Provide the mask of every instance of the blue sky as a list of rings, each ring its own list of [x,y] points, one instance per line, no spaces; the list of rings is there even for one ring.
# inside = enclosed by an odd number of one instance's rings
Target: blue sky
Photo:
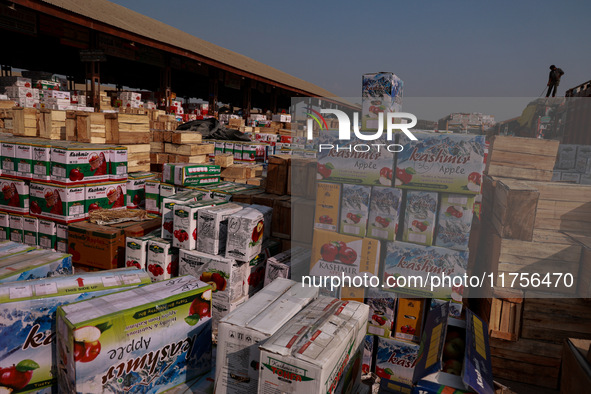
[[[591,79],[591,53],[588,41],[591,36],[591,1],[546,0],[492,1],[443,0],[397,1],[267,1],[245,2],[241,1],[149,0],[115,0],[114,2],[173,26],[215,44],[242,54],[325,88],[339,96],[350,97],[360,96],[362,73],[391,70],[405,81],[405,97],[538,97],[545,86],[550,64],[556,64],[566,71],[558,91],[561,96],[568,89]]]

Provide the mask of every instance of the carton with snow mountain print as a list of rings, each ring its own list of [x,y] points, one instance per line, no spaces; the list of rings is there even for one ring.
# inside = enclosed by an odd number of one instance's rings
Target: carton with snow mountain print
[[[470,234],[474,204],[474,197],[466,195],[452,194],[442,194],[438,218],[438,222],[436,234],[435,245],[457,250],[467,250]]]
[[[352,235],[361,237],[365,236],[369,212],[370,199],[371,191],[371,187],[367,186],[344,184],[342,190],[341,210],[340,233]]]
[[[397,188],[374,186],[371,192],[371,202],[369,212],[369,217],[367,231],[367,236],[381,239],[391,241],[395,240],[398,231],[399,219],[402,196],[402,190]]]
[[[456,277],[461,277],[466,273],[468,257],[468,252],[454,250],[432,246],[424,246],[400,242],[388,242],[383,276],[384,284],[389,276],[395,277],[397,286],[390,289],[397,292],[419,297],[442,298],[452,298],[452,292],[456,293],[448,281],[443,281],[431,291],[430,286],[433,277],[441,278],[442,274],[451,277],[452,281]],[[424,286],[420,286],[420,281],[415,282],[400,283],[399,277],[407,277],[409,276],[419,276],[423,278]]]
[[[404,135],[400,136],[400,143],[405,148],[397,154],[397,163],[395,171],[395,183],[396,187],[419,190],[426,190],[450,193],[470,194],[474,195],[480,192],[481,179],[484,168],[485,136],[481,135],[418,133],[412,133],[417,137],[418,141],[412,141]]]
[[[56,378],[57,374],[55,339],[55,313],[58,306],[110,293],[124,289],[150,283],[150,279],[144,271],[132,269],[120,269],[122,270],[103,271],[72,276],[63,276],[11,283],[0,284],[0,367],[2,371],[0,378],[0,385],[19,393],[46,393],[57,392]]]
[[[410,242],[423,245],[432,245],[434,232],[438,201],[438,193],[434,192],[412,191],[406,192],[406,205],[403,234],[401,239],[406,242]]]
[[[59,307],[57,315],[58,383],[61,391],[72,393],[97,393],[114,392],[153,393],[165,391],[208,372],[211,368],[211,287],[191,276],[185,276]]]

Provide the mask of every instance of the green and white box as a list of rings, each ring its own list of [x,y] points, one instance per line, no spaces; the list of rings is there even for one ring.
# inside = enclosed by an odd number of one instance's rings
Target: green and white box
[[[150,179],[145,181],[145,208],[147,212],[160,215],[161,214],[160,207],[160,186],[161,182],[156,179]]]
[[[57,236],[56,227],[56,223],[52,221],[43,219],[39,219],[38,222],[39,245],[41,248],[54,250],[56,247]]]
[[[15,153],[16,147],[14,142],[2,142],[1,147],[2,169],[2,174],[10,176],[16,176],[16,169],[14,159],[15,161]]]
[[[20,243],[24,243],[24,216],[16,214],[9,214],[10,236],[10,241]]]
[[[59,307],[57,314],[58,382],[61,391],[71,393],[97,393],[114,392],[154,393],[166,391],[209,372],[211,368],[211,287],[190,276],[186,276]],[[76,360],[77,349],[92,349],[84,352],[90,356]]]
[[[31,213],[41,218],[62,221],[67,223],[84,220],[87,216],[86,197],[85,185],[60,185],[53,183],[31,182]]]
[[[32,175],[33,151],[33,147],[31,143],[22,142],[18,142],[15,146],[15,164],[16,176],[22,179],[31,179]]]
[[[29,214],[29,182],[27,181],[4,177],[0,177],[0,186],[1,190],[0,197],[0,209],[12,212],[20,213]]]
[[[126,180],[128,175],[128,153],[126,147],[116,146],[118,147],[111,147],[110,152],[109,150],[110,157],[109,176],[110,180],[119,181]]]
[[[55,344],[55,324],[57,306],[106,294],[128,288],[150,283],[148,275],[142,271],[127,269],[103,271],[72,276],[63,276],[11,283],[0,284],[0,337],[12,339],[0,343],[0,357],[5,365],[16,365],[16,369],[11,372],[15,378],[10,382],[2,382],[6,387],[20,393],[27,393],[31,392],[49,394],[57,391],[57,350]],[[44,311],[40,315],[31,311]]]
[[[65,253],[68,251],[68,226],[64,224],[56,223],[56,249],[58,252]]]
[[[9,240],[10,229],[9,218],[9,214],[5,212],[0,212],[0,241],[4,241]]]
[[[28,245],[34,246],[38,246],[39,242],[39,219],[32,216],[25,215],[23,218],[23,227],[24,243]]]
[[[148,241],[158,238],[158,231],[155,231],[147,235],[140,237],[126,237],[126,267],[135,267],[139,269],[145,270],[147,265],[148,245]]]
[[[32,166],[32,179],[42,181],[51,181],[51,145],[47,144],[37,143],[32,144],[33,149]]]

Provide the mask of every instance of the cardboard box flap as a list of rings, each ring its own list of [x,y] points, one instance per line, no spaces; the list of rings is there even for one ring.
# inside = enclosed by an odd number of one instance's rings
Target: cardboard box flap
[[[441,362],[443,346],[447,330],[447,326],[449,311],[449,301],[435,306],[428,314],[425,322],[425,326],[421,340],[421,346],[413,375],[413,383],[417,383],[422,378],[441,370]]]
[[[102,238],[111,239],[115,239],[121,235],[122,235],[122,230],[117,228],[95,224],[87,222],[80,222],[68,226],[68,232],[75,232],[83,234],[90,233],[90,235]]]
[[[0,270],[0,278],[5,278],[14,276],[20,274],[38,267],[44,266],[53,263],[61,262],[58,269],[63,274],[71,274],[71,255],[69,254],[56,253],[55,251],[49,250],[48,253],[37,255],[31,255],[32,252],[28,253],[25,255],[16,255],[22,258],[22,260],[8,266],[3,266]],[[30,275],[27,279],[31,279]]]
[[[67,319],[74,325],[104,316],[110,314],[120,312],[130,308],[129,298],[136,298],[143,301],[142,307],[148,304],[154,304],[155,309],[166,308],[165,302],[167,298],[189,291],[197,289],[205,289],[204,291],[211,289],[211,286],[198,280],[192,276],[187,275],[169,280],[158,282],[138,288],[126,291],[125,294],[120,293],[115,293],[105,296],[63,306],[62,308]],[[137,305],[132,307],[136,309]]]
[[[0,260],[0,271],[4,271],[8,267],[22,262],[33,261],[37,261],[35,260],[51,254],[55,254],[55,252],[51,250],[42,249],[39,249],[24,253],[15,254],[4,259]],[[9,269],[8,272],[14,272],[14,269]]]
[[[333,353],[339,349],[341,343],[347,341],[354,343],[356,338],[351,336],[358,331],[358,323],[354,323],[351,319],[357,317],[365,323],[369,312],[368,306],[360,303],[343,301],[330,297],[320,297],[297,315],[264,344],[260,348],[283,356],[291,356],[302,360],[321,368],[329,360],[334,357]]]
[[[475,391],[480,394],[492,394],[495,392],[493,383],[491,357],[488,338],[488,327],[486,323],[469,310],[466,310],[466,350],[462,375],[464,383]]]

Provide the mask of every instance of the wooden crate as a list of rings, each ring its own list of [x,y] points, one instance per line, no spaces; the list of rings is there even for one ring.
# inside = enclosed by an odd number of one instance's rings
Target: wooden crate
[[[551,181],[553,170],[558,150],[559,141],[528,138],[499,136],[495,136],[491,142],[485,172],[487,175],[509,178],[540,181]]]
[[[291,195],[296,196],[310,198],[314,198],[316,187],[316,173],[317,163],[316,159],[292,158],[291,161],[291,182],[294,186],[291,190]]]
[[[489,331],[491,337],[510,341],[517,341],[520,335],[523,300],[523,292],[518,290],[495,288],[493,291],[493,297],[491,300],[491,307],[489,323]]]
[[[289,167],[291,160],[291,155],[275,155],[269,157],[267,172],[267,177],[266,192],[279,195],[284,195],[287,193],[288,175]]]
[[[492,209],[489,213],[491,222],[498,234],[504,238],[528,241],[532,241],[533,237],[534,224],[539,196],[537,188],[525,182],[511,179],[505,179],[494,182],[494,197],[492,201]]]
[[[106,133],[106,122],[105,114],[103,113],[76,112],[76,140],[79,142],[103,144],[107,142]],[[65,135],[68,135],[67,130]]]
[[[180,155],[192,156],[201,155],[206,155],[214,153],[214,144],[182,144],[165,143],[165,153]]]
[[[579,276],[577,283],[577,293],[580,298],[591,298],[591,235],[572,233],[565,233],[573,240],[582,247]]]
[[[214,161],[215,165],[219,165],[222,168],[224,168],[232,166],[234,162],[233,159],[233,155],[230,153],[225,153],[223,154],[219,154],[214,157]]]
[[[13,111],[13,134],[17,136],[32,137],[38,136],[38,113],[37,109],[32,108],[28,108],[14,107],[12,111]]]
[[[42,109],[39,116],[39,137],[42,138],[56,140],[66,140],[66,111]]]
[[[489,342],[491,354],[492,371],[495,378],[501,378],[543,387],[554,388],[558,386],[559,373],[561,361],[561,346],[557,344],[527,339],[520,339],[516,342],[512,342],[499,339],[491,338]]]
[[[221,177],[228,178],[241,179],[245,179],[254,178],[261,175],[263,169],[262,165],[252,164],[234,164],[226,168],[225,167],[221,173]]]

